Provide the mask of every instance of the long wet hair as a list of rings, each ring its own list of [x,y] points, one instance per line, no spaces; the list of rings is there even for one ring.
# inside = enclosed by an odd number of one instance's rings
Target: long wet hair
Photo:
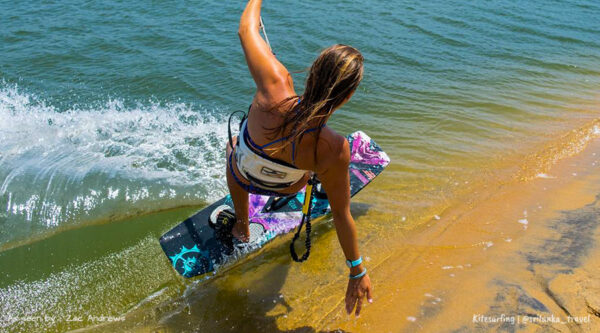
[[[285,136],[287,130],[291,130],[285,143],[277,151],[296,141],[300,142],[308,129],[316,126],[317,130],[313,132],[318,141],[321,130],[331,115],[356,89],[362,79],[364,58],[360,52],[351,46],[336,44],[322,51],[312,65],[306,80],[305,90],[298,104],[289,102],[297,100],[299,96],[292,96],[285,99],[270,109],[275,111],[284,105],[290,105],[284,115],[283,123],[273,128],[266,128],[274,138]],[[317,153],[315,143],[315,162]]]

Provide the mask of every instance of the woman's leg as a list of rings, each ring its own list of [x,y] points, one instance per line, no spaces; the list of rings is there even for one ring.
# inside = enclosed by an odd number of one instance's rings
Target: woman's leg
[[[234,206],[236,218],[236,222],[232,231],[233,236],[243,242],[249,242],[249,220],[248,216],[249,208],[249,195],[234,179],[231,174],[235,170],[230,170],[228,160],[228,159],[232,151],[228,141],[227,145],[226,164],[226,174],[228,187]],[[233,144],[235,145],[238,137],[233,137]]]

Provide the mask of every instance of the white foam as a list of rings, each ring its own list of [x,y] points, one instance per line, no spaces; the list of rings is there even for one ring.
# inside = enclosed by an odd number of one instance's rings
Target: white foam
[[[555,176],[551,176],[547,174],[543,173],[539,173],[535,176],[538,178],[551,179],[557,178]]]
[[[0,194],[11,198],[5,209],[10,225],[18,225],[23,222],[38,223],[38,228],[53,227],[69,221],[82,221],[100,218],[124,211],[149,211],[218,198],[226,193],[225,170],[225,145],[227,134],[225,117],[222,112],[182,103],[167,104],[154,102],[128,107],[120,100],[109,100],[94,106],[75,106],[66,110],[60,110],[31,94],[21,91],[18,87],[0,83],[0,176]]]

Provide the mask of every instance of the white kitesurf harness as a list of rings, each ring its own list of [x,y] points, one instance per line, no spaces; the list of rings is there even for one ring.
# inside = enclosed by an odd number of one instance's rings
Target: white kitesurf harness
[[[238,138],[234,153],[237,167],[240,172],[252,185],[269,190],[279,190],[287,188],[302,179],[308,171],[297,168],[290,164],[283,161],[274,159],[265,153],[263,149],[272,144],[281,141],[281,139],[272,142],[266,145],[260,146],[253,142],[248,133],[247,118],[241,122],[240,134]]]

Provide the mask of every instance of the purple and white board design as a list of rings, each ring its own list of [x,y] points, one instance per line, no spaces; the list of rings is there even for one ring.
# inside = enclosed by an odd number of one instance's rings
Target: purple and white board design
[[[250,194],[249,198],[250,238],[249,243],[239,247],[232,248],[231,244],[220,239],[209,224],[210,215],[216,208],[224,204],[234,207],[229,195],[206,207],[164,234],[160,239],[161,247],[174,268],[179,274],[185,277],[191,277],[208,273],[214,271],[216,267],[235,261],[244,255],[256,250],[278,235],[286,233],[297,227],[301,220],[305,189],[302,189],[296,196],[277,209],[268,210],[274,198],[273,197]],[[390,161],[387,155],[371,138],[361,131],[357,131],[348,136],[351,152],[351,161],[349,169],[351,197],[356,194],[382,172]],[[331,210],[326,196],[316,194],[312,201],[312,218],[317,218],[326,214]]]

